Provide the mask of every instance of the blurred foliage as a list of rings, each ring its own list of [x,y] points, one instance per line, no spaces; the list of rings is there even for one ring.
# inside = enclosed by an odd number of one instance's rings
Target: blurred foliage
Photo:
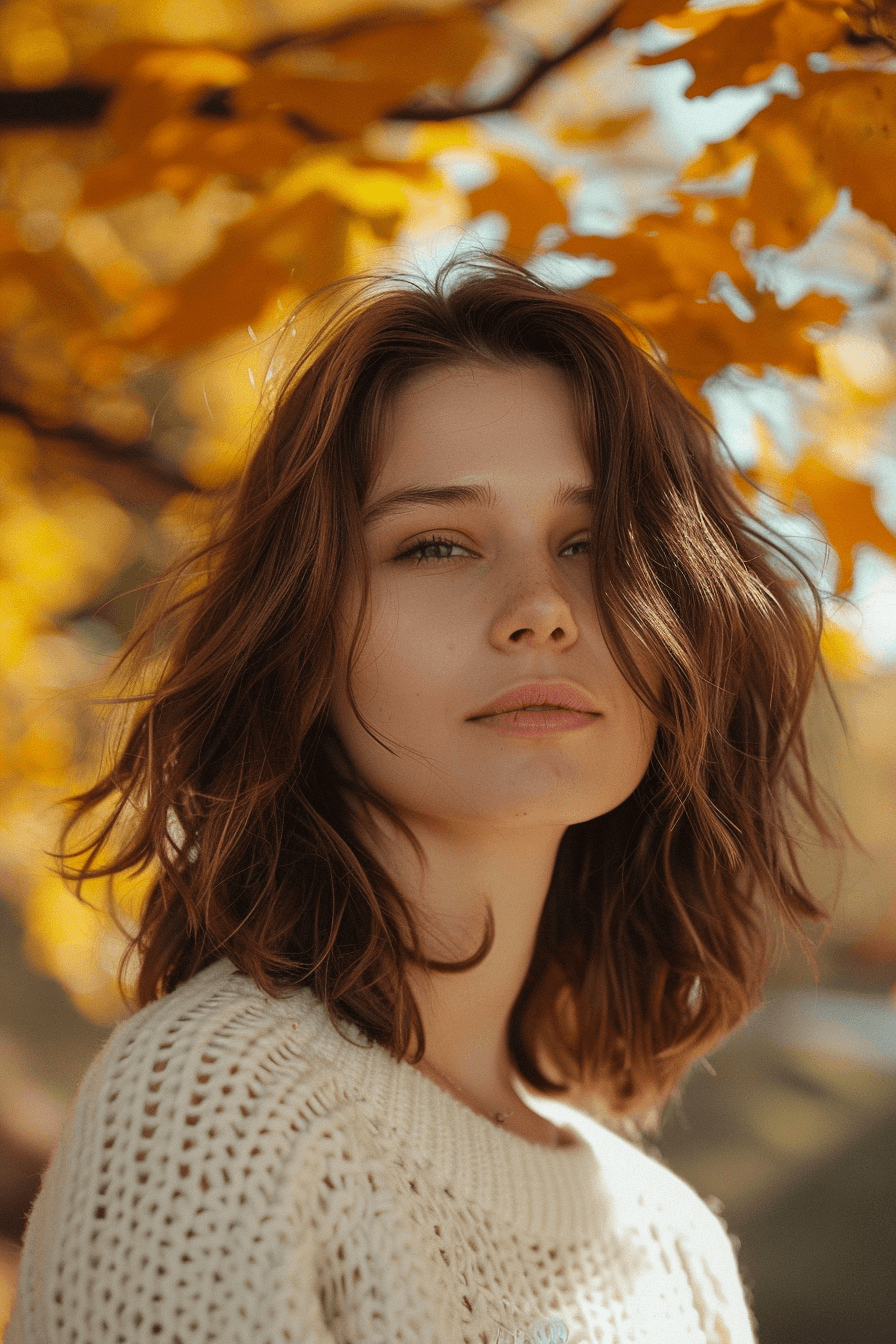
[[[896,539],[880,517],[862,466],[896,398],[896,361],[885,340],[852,331],[842,298],[811,291],[785,303],[756,260],[804,244],[848,188],[854,206],[885,231],[896,228],[896,8],[891,0],[762,0],[750,5],[685,10],[671,0],[457,3],[452,0],[266,0],[8,0],[0,15],[0,553],[3,887],[22,912],[30,957],[62,982],[85,1015],[106,1023],[123,1011],[113,980],[122,940],[107,918],[76,902],[41,856],[55,842],[55,801],[91,769],[103,728],[93,697],[152,577],[200,520],[209,493],[239,469],[265,382],[274,374],[268,343],[299,299],[339,276],[405,259],[425,239],[496,215],[507,223],[505,250],[522,261],[593,265],[579,280],[616,303],[653,334],[686,394],[707,410],[707,381],[726,369],[819,379],[803,452],[794,462],[763,421],[753,483],[820,522],[839,561],[837,591],[849,593],[855,548],[865,544],[896,557]],[[672,135],[645,92],[648,69],[684,58],[695,71],[688,99],[766,80],[784,65],[792,74],[734,134],[710,140],[674,170],[663,208],[635,209],[626,232],[612,237],[574,227],[582,186],[606,165],[649,160]],[[832,622],[825,645],[835,675],[855,678],[868,661],[850,629]],[[638,31],[650,23],[667,38],[660,54],[639,55]],[[138,878],[119,898],[132,918],[143,894]]]

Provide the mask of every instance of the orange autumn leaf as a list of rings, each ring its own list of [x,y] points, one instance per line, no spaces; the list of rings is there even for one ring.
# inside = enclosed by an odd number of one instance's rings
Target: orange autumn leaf
[[[771,364],[800,376],[819,372],[813,345],[806,337],[806,330],[819,323],[836,324],[845,309],[840,299],[811,294],[788,309],[780,309],[770,291],[760,291],[730,238],[741,204],[728,198],[708,209],[707,204],[682,197],[680,214],[642,216],[635,231],[617,238],[573,237],[561,244],[564,251],[609,260],[617,267],[612,275],[594,280],[591,287],[648,329],[665,353],[671,369],[682,379],[690,395],[708,377],[733,362],[758,373]]]
[[[353,219],[366,219],[375,235],[384,240],[390,239],[403,213],[407,182],[425,180],[426,165],[394,165],[363,157],[354,160],[333,152],[301,160],[251,213],[222,231],[215,252],[174,284],[144,293],[119,321],[116,334],[125,344],[174,354],[200,346],[257,320],[268,304],[289,286],[310,293],[345,273],[347,237]]]
[[[86,64],[84,73],[90,78],[113,83],[114,95],[104,117],[104,129],[123,150],[141,145],[154,127],[171,115],[186,111],[196,102],[198,92],[220,87],[233,87],[249,77],[252,67],[240,56],[211,47],[181,47],[135,42],[114,44],[98,53]]]
[[[210,126],[197,118],[173,117],[155,127],[156,133],[143,145],[93,169],[86,177],[81,203],[87,209],[105,209],[153,190],[168,190],[182,200],[188,199],[209,179],[224,173],[259,181],[269,172],[286,167],[307,144],[307,137],[281,120],[274,117],[225,121]]]
[[[472,10],[460,9],[448,13],[401,19],[352,32],[337,39],[277,52],[236,89],[235,106],[244,115],[275,112],[296,115],[329,135],[350,138],[419,91],[433,87],[449,90],[464,80],[490,44],[484,20]]]
[[[288,211],[261,211],[229,228],[212,257],[189,272],[179,283],[147,294],[122,318],[118,334],[123,343],[174,354],[211,342],[234,329],[255,322],[268,304],[293,281],[310,292],[343,274],[346,228],[350,212],[324,192],[314,192]],[[221,294],[227,294],[226,308],[221,302]]]
[[[250,68],[242,56],[214,45],[166,43],[149,40],[132,39],[113,42],[98,49],[81,64],[80,73],[89,80],[121,85],[133,80],[152,83],[173,91],[179,88],[189,90],[197,87],[231,85],[246,77]]]
[[[804,92],[797,100],[778,96],[729,142],[725,152],[732,162],[740,155],[757,155],[750,188],[742,200],[742,213],[754,222],[756,246],[772,244],[788,249],[801,243],[835,205],[840,188],[850,188],[853,206],[892,228],[896,228],[896,194],[891,187],[896,173],[896,72],[855,70],[818,74],[808,70],[800,74]],[[709,174],[713,171],[713,155],[708,152],[702,161]],[[697,178],[697,165],[693,165],[689,176]]]
[[[812,376],[819,372],[814,347],[807,335],[818,322],[832,323],[843,313],[845,307],[839,300],[811,294],[787,310],[780,309],[771,294],[758,294],[751,290],[745,296],[756,314],[752,320],[744,320],[721,301],[706,303],[683,297],[677,313],[656,329],[656,336],[667,355],[670,365],[693,379],[703,380],[730,364],[736,364],[756,374],[762,373],[766,366],[774,366],[798,376]]]
[[[641,57],[638,63],[647,67],[666,63],[686,58],[694,68],[696,75],[686,91],[686,97],[705,96],[724,86],[747,84],[766,78],[777,62],[769,57],[768,52],[775,44],[774,21],[783,5],[783,1],[778,4],[753,6],[746,15],[742,9],[718,14],[713,25],[690,41],[658,55]]]
[[[492,182],[469,193],[469,204],[473,216],[490,211],[497,211],[505,215],[509,223],[509,231],[505,246],[508,253],[525,257],[531,253],[541,229],[550,224],[566,225],[567,208],[556,189],[539,174],[531,164],[518,157],[499,153],[494,155],[498,168],[498,174]]]
[[[615,267],[613,274],[594,282],[594,287],[624,311],[631,313],[631,306],[643,300],[661,300],[677,295],[678,286],[672,260],[665,256],[659,230],[640,229],[618,237],[589,236],[573,235],[560,244],[560,250],[571,255],[591,257],[612,262]]]
[[[707,144],[700,154],[687,165],[681,174],[681,183],[700,183],[705,184],[717,179],[729,178],[745,159],[755,158],[755,151],[746,137],[738,135],[728,140]]]
[[[612,16],[612,28],[617,29],[634,29],[639,28],[649,21],[663,19],[676,13],[675,0],[623,0],[623,2]]]
[[[91,169],[86,175],[80,203],[88,209],[104,209],[153,190],[168,190],[183,201],[192,197],[210,177],[226,172],[260,177],[265,171],[285,166],[307,139],[280,119],[256,119],[254,124],[223,122],[197,115],[197,105],[212,88],[236,86],[250,75],[251,66],[240,57],[213,49],[161,47],[143,43],[125,43],[102,51],[87,65],[90,75],[115,80],[115,91],[104,118],[104,129],[118,147],[120,152]]]
[[[699,16],[715,18],[715,23],[688,42],[660,55],[640,57],[639,64],[649,66],[667,63],[672,60],[686,59],[694,66],[695,78],[686,91],[686,97],[706,96],[723,87],[756,83],[768,77],[780,63],[786,62],[802,70],[808,52],[826,50],[842,36],[844,29],[842,12],[834,5],[804,3],[800,0],[778,0],[775,4],[746,6]]]
[[[774,489],[787,504],[810,511],[820,520],[840,563],[837,592],[846,592],[852,585],[855,547],[860,544],[870,544],[896,559],[896,536],[883,523],[875,509],[873,488],[865,482],[853,480],[838,473],[817,456],[807,455],[790,472],[775,472]]]
[[[850,187],[853,206],[892,228],[896,228],[896,199],[892,186],[896,169],[896,73],[849,71],[819,75],[808,73],[803,77],[804,93],[789,112],[813,146],[815,173],[828,182],[833,195],[842,184]],[[757,200],[763,184],[762,163],[758,163],[750,194]],[[785,109],[781,108],[768,117],[768,124],[780,124]]]
[[[676,213],[653,213],[640,216],[631,232],[615,237],[573,235],[563,242],[561,249],[574,255],[591,255],[612,261],[617,267],[611,283],[618,303],[664,297],[672,292],[704,299],[713,275],[720,271],[727,272],[738,286],[750,285],[752,281],[732,240],[732,228],[743,213],[740,201],[728,199],[715,202],[710,206],[680,192],[676,198],[679,207]]]

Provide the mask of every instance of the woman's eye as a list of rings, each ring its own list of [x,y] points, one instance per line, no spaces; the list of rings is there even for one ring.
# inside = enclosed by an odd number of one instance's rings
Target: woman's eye
[[[419,541],[396,557],[397,561],[412,558],[419,564],[428,560],[446,560],[454,557],[447,554],[437,555],[424,555],[425,551],[435,551],[441,548],[445,548],[449,551],[453,550],[467,550],[461,544],[444,537],[434,536]],[[589,539],[582,539],[563,548],[562,554],[578,547],[589,547]]]
[[[422,552],[439,548],[456,549],[463,550],[460,544],[446,538],[434,536],[419,541],[395,558],[399,560],[415,557],[418,564],[425,559],[447,559],[452,557],[446,555],[424,556]]]

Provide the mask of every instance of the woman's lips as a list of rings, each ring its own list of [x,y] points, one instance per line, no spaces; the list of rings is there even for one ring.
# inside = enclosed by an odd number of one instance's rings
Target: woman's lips
[[[527,683],[507,690],[477,712],[475,719],[494,716],[513,711],[556,710],[577,712],[592,715],[599,713],[589,694],[574,685],[564,681]]]
[[[550,707],[542,708],[518,709],[490,715],[473,721],[489,726],[492,730],[506,735],[527,736],[537,736],[571,731],[589,726],[600,716],[595,713],[589,713]]]

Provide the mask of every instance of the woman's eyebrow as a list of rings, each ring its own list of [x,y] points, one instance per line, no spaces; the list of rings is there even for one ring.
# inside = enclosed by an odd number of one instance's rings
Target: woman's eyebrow
[[[485,507],[494,507],[498,501],[490,484],[419,486],[408,487],[391,492],[369,506],[363,511],[362,520],[365,526],[381,520],[386,516],[422,505],[437,505],[470,504]],[[552,501],[553,507],[557,508],[569,505],[592,505],[595,494],[595,486],[567,484],[558,488]]]

